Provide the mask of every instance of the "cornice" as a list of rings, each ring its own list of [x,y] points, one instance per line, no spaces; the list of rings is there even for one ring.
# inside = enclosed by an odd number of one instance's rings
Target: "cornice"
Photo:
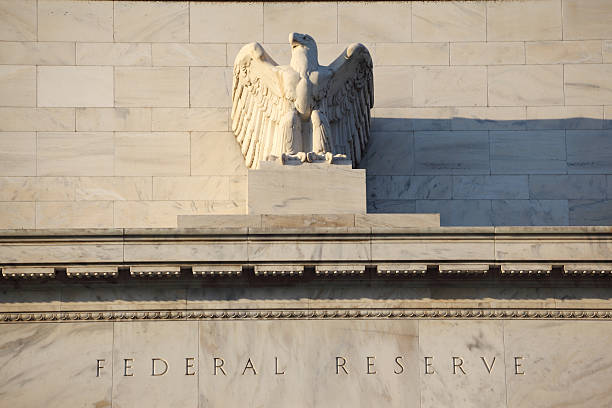
[[[360,277],[368,270],[379,272],[377,276],[416,276],[431,272],[446,275],[482,275],[500,273],[506,276],[545,276],[556,270],[567,276],[609,276],[612,272],[612,227],[464,227],[388,228],[316,228],[301,228],[123,229],[79,230],[0,230],[0,267],[5,278],[52,278],[64,270],[68,278],[116,278],[123,267],[134,278],[164,277],[169,279],[182,277],[243,276],[251,270],[258,276],[302,276],[307,268],[312,268],[318,276]]]

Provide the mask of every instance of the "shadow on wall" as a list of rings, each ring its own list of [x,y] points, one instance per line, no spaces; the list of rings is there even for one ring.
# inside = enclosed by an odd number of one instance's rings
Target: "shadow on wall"
[[[544,120],[488,120],[457,117],[443,119],[379,118],[372,119],[372,135],[365,158],[359,167],[367,169],[367,195],[368,213],[441,213],[441,225],[452,226],[525,225],[612,225],[612,121],[580,117]]]
[[[552,282],[545,288],[536,287],[542,284],[535,280],[522,285],[515,279],[501,279],[492,273],[478,278],[478,282],[456,279],[448,286],[449,276],[432,276],[412,279],[377,277],[369,280],[325,279],[321,278],[314,280],[278,277],[274,279],[241,277],[231,278],[211,278],[204,284],[185,275],[185,279],[163,282],[151,280],[137,281],[101,281],[94,284],[58,276],[52,285],[47,286],[45,290],[40,289],[41,282],[24,283],[20,281],[4,280],[0,286],[0,295],[4,305],[52,302],[60,302],[63,310],[78,310],[85,305],[89,308],[100,307],[101,303],[113,304],[118,300],[128,301],[130,305],[143,307],[141,302],[169,302],[169,308],[184,309],[186,300],[190,308],[243,308],[245,301],[271,301],[272,303],[257,305],[263,308],[302,307],[305,299],[311,300],[310,307],[329,307],[330,300],[340,307],[363,307],[365,302],[384,300],[386,305],[393,301],[419,308],[419,302],[423,302],[423,307],[430,307],[432,302],[447,305],[450,298],[459,304],[479,302],[484,298],[506,301],[520,300],[530,302],[536,308],[552,298],[563,299],[566,305],[585,300],[607,302],[612,301],[612,281],[595,277],[563,277],[573,285]]]

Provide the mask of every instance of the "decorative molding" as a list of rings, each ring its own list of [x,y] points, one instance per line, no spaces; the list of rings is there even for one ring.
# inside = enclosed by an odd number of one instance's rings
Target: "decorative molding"
[[[280,264],[251,264],[247,262],[232,264],[195,264],[186,262],[179,265],[156,264],[144,265],[72,265],[60,264],[49,266],[1,266],[2,275],[5,279],[44,280],[56,277],[56,272],[65,270],[67,277],[75,280],[88,279],[110,279],[117,278],[119,268],[129,269],[131,278],[177,278],[187,274],[190,268],[194,277],[238,277],[249,274],[248,269],[252,269],[257,277],[303,277],[305,266],[314,266],[308,262]],[[499,273],[504,276],[524,277],[537,276],[550,276],[553,269],[553,264],[530,263],[512,264],[453,264],[435,263],[427,264],[370,262],[362,264],[314,264],[315,274],[320,277],[339,276],[364,276],[367,267],[375,269],[377,277],[425,275],[429,266],[433,271],[437,268],[442,275],[472,275],[483,276],[489,274]],[[567,277],[605,277],[612,276],[612,263],[586,263],[579,263],[554,265]],[[247,271],[243,272],[245,266]]]
[[[0,322],[66,322],[89,321],[123,321],[146,320],[273,320],[294,319],[315,320],[338,319],[486,319],[532,320],[545,319],[578,320],[612,320],[612,309],[529,309],[475,308],[394,308],[359,309],[339,309],[236,309],[214,310],[207,309],[193,310],[160,310],[122,311],[69,311],[0,313]]]
[[[608,275],[612,274],[612,264],[585,264],[577,263],[575,264],[570,264],[564,265],[564,274],[571,275]]]
[[[439,272],[442,274],[485,274],[489,272],[489,264],[439,264]]]
[[[347,275],[363,275],[365,272],[366,266],[362,264],[360,265],[334,264],[328,264],[324,265],[315,265],[315,273],[318,275],[328,276]]]
[[[552,269],[552,265],[548,264],[501,264],[501,273],[507,275],[547,275],[551,273]]]
[[[118,266],[87,266],[85,267],[70,267],[66,268],[66,273],[67,277],[80,279],[87,278],[114,278],[118,276]]]
[[[12,267],[2,267],[2,276],[6,278],[19,279],[36,279],[55,278],[55,267],[29,266],[14,266]]]
[[[192,266],[192,272],[194,276],[208,277],[219,276],[226,276],[237,277],[241,275],[242,271],[242,265],[226,264],[228,265],[196,265]]]
[[[377,275],[421,275],[427,273],[427,265],[423,264],[378,264],[377,267]]]
[[[130,275],[134,277],[172,277],[179,276],[181,273],[180,266],[156,265],[149,265],[147,266],[130,266]]]
[[[254,265],[254,274],[257,276],[271,277],[278,276],[302,276],[304,271],[304,265],[278,264],[264,264],[262,265]]]

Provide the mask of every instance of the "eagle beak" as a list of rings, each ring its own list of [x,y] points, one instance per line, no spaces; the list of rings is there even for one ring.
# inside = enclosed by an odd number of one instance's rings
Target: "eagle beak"
[[[294,47],[300,44],[297,38],[299,34],[294,32],[293,32],[289,34],[289,42],[292,47]]]

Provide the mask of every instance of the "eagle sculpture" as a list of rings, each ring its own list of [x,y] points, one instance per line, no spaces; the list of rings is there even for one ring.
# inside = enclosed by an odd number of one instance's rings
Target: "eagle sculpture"
[[[259,43],[251,43],[244,46],[235,58],[232,97],[232,129],[240,145],[248,168],[258,168],[260,161],[274,160],[308,162],[326,161],[330,163],[337,161],[350,160],[355,167],[362,158],[369,138],[370,126],[370,109],[373,105],[373,83],[372,60],[369,52],[365,46],[357,43],[351,45],[329,66],[319,66],[317,47],[313,38],[307,34],[291,33],[289,39],[292,50],[290,65],[279,66],[268,54]]]

